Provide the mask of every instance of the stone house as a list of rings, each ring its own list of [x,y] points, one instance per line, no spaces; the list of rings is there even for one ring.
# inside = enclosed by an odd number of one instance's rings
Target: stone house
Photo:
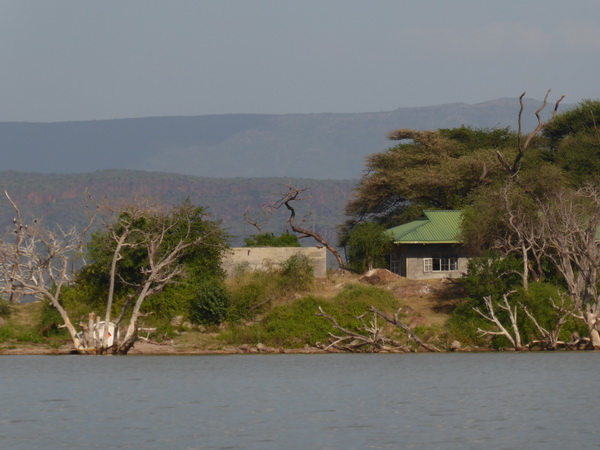
[[[423,218],[386,230],[392,237],[394,245],[392,251],[388,257],[390,271],[410,279],[460,278],[467,270],[468,256],[461,244],[460,234],[462,219],[462,211],[448,210],[425,210]]]

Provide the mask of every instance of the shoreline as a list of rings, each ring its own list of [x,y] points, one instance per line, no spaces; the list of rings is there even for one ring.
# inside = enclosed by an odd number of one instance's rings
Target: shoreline
[[[216,349],[181,346],[174,344],[160,344],[144,342],[138,342],[127,355],[119,356],[200,356],[223,355],[249,355],[320,354],[324,355],[343,354],[361,354],[361,352],[347,352],[335,349],[325,350],[317,347],[289,348],[275,348],[263,346],[259,344],[255,346],[243,345],[239,347],[232,346]],[[22,356],[46,356],[50,355],[63,356],[71,355],[86,356],[97,356],[95,355],[81,355],[77,353],[72,345],[66,344],[58,348],[54,348],[42,345],[28,344],[26,345],[11,345],[7,347],[0,347],[0,358],[5,355]],[[584,349],[559,349],[555,350],[525,349],[518,351],[511,348],[498,349],[465,347],[457,350],[437,352],[430,352],[419,350],[409,352],[403,351],[364,352],[364,354],[440,354],[463,353],[523,353],[589,351]]]

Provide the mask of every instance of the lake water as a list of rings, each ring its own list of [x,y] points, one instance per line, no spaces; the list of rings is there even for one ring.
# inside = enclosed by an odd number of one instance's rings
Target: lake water
[[[362,355],[168,356],[94,357],[72,356],[0,356],[0,448],[12,449],[45,448],[300,449],[361,449],[372,448],[417,449],[571,449],[598,448],[600,440],[598,372],[600,367],[600,353],[561,353],[419,354]]]

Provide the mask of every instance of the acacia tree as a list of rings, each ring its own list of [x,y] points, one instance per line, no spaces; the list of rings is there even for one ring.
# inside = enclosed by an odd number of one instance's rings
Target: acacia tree
[[[470,202],[471,196],[475,189],[499,177],[501,166],[491,150],[508,148],[515,143],[516,135],[507,129],[493,130],[476,130],[466,127],[454,129],[443,129],[432,131],[401,129],[389,133],[388,138],[400,143],[384,152],[372,154],[367,158],[366,169],[352,200],[347,204],[346,213],[355,219],[349,222],[348,227],[352,227],[354,222],[375,221],[391,227],[420,217],[424,209],[458,209]]]

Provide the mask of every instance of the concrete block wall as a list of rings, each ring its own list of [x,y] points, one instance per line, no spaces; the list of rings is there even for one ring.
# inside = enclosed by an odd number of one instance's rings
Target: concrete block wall
[[[278,266],[293,255],[300,254],[307,256],[313,265],[315,278],[326,278],[326,249],[323,247],[239,247],[230,249],[223,257],[222,267],[230,276],[236,267],[242,264],[247,265],[253,270],[267,270]]]

